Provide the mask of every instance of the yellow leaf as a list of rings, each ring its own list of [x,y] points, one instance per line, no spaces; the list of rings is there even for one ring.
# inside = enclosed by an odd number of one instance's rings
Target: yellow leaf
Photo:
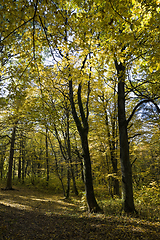
[[[153,68],[151,67],[149,67],[150,74],[151,73],[153,72]]]

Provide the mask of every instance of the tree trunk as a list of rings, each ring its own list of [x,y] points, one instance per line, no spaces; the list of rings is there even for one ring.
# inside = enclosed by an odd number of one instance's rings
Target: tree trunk
[[[67,170],[67,186],[66,195],[66,199],[68,199],[70,194],[70,168],[68,163]]]
[[[20,143],[20,147],[18,161],[18,180],[21,181],[21,170],[22,166],[21,166],[22,152],[22,137],[21,135]]]
[[[68,163],[68,183],[70,184],[70,173],[72,178],[73,183],[73,187],[74,189],[75,195],[78,195],[78,190],[77,190],[75,178],[74,173],[72,162],[71,150],[70,137],[70,125],[69,112],[70,114],[69,110],[69,106],[68,108],[67,103],[66,101],[66,105],[65,107],[66,111],[67,123],[67,132],[66,130],[67,136],[67,153],[69,162]],[[68,186],[70,187],[70,185]],[[67,190],[68,192],[68,189]]]
[[[5,158],[6,156],[5,157],[6,153],[6,147],[2,147],[1,156],[0,169],[1,179],[2,181],[3,175],[3,171]]]
[[[82,121],[82,124],[79,118],[76,110],[74,101],[73,97],[73,93],[72,80],[70,80],[69,83],[69,89],[70,101],[72,110],[72,114],[78,130],[81,140],[82,147],[83,151],[84,163],[84,178],[86,197],[87,203],[89,212],[102,212],[101,208],[99,207],[95,198],[93,186],[92,174],[91,167],[91,162],[89,149],[88,142],[88,129],[89,131],[88,122],[88,117],[89,113],[88,109],[89,93],[90,89],[89,88],[89,82],[88,85],[88,91],[86,107],[87,111],[86,116],[85,115],[83,106],[81,98],[81,84],[79,84],[78,91],[77,96],[78,94],[78,104],[81,117]],[[83,123],[83,127],[82,125]]]
[[[85,187],[86,197],[88,208],[90,212],[100,212],[102,211],[98,205],[96,200],[95,198],[93,186],[92,174],[91,167],[91,162],[88,143],[88,138],[86,133],[81,134],[81,140],[83,151],[84,159],[84,163],[83,167],[84,171],[84,179]]]
[[[116,71],[117,69],[118,81],[118,119],[119,127],[120,147],[120,159],[121,163],[122,181],[122,186],[124,205],[124,211],[127,212],[134,212],[135,210],[133,195],[132,177],[132,173],[131,164],[129,158],[129,146],[128,141],[127,124],[125,112],[125,90],[124,86],[125,82],[125,66],[121,63],[117,64],[119,63],[115,60]]]
[[[78,196],[78,189],[77,189],[75,177],[73,165],[72,164],[72,160],[70,160],[71,171],[71,175],[73,183],[73,187],[75,195]]]
[[[14,149],[15,139],[16,133],[16,129],[18,121],[17,123],[16,121],[15,125],[12,130],[11,143],[10,149],[9,160],[9,165],[7,177],[7,181],[6,190],[12,190],[12,169],[13,163]]]
[[[48,185],[49,177],[49,162],[48,149],[48,129],[46,126],[46,160],[47,174],[47,180],[46,178],[47,182],[47,186]]]
[[[18,160],[18,181],[21,181],[21,155],[20,153]]]
[[[12,177],[13,181],[15,178],[15,170],[16,162],[13,158],[13,164]]]
[[[26,179],[27,174],[29,177],[30,173],[30,170],[28,170],[29,162],[27,159],[26,164],[25,166],[24,164],[24,176]],[[22,161],[22,180],[23,178],[23,159]],[[25,165],[25,162],[24,163]]]
[[[82,159],[83,159],[78,149],[77,148],[75,152],[78,158],[80,163],[81,173],[81,178],[84,183],[84,176],[83,167],[83,163]]]
[[[21,149],[22,153],[22,159],[21,157],[22,165],[22,170],[21,168],[22,172],[22,182],[24,185],[24,179],[26,176],[26,172],[28,161],[26,165],[26,170],[25,167],[25,141],[22,137],[22,151]]]
[[[70,188],[70,170],[71,156],[71,152],[70,137],[70,130],[69,115],[69,109],[67,105],[67,103],[65,100],[65,111],[67,124],[66,135],[66,139],[67,143],[66,141],[67,145],[66,143],[67,147],[66,145],[67,151],[67,185],[66,198],[69,198]]]

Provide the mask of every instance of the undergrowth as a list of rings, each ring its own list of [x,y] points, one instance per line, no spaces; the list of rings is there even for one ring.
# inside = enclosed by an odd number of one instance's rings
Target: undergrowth
[[[138,216],[139,218],[155,222],[160,222],[160,189],[158,185],[154,182],[147,186],[142,186],[142,188],[134,190],[134,197],[135,207],[138,212]],[[125,213],[122,210],[122,205],[123,201],[117,197],[111,198],[108,194],[107,196],[107,191],[103,191],[97,188],[95,192],[96,197],[99,205],[103,210],[105,215],[120,216],[124,216]],[[61,185],[56,178],[49,181],[48,186],[46,183],[46,179],[36,179],[33,184],[30,179],[26,179],[24,184],[20,183],[16,178],[13,182],[16,188],[21,187],[38,191],[50,194],[63,194]],[[85,193],[84,188],[81,183],[77,184],[79,191],[79,196],[76,198],[71,187],[70,200],[71,201],[78,205],[80,210],[84,212],[87,211],[87,206]],[[1,185],[5,185],[5,181],[1,181]]]

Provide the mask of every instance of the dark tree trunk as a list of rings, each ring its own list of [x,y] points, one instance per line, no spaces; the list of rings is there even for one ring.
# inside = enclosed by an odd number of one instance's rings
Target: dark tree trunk
[[[88,141],[88,129],[89,131],[88,122],[89,109],[88,111],[89,95],[90,90],[89,87],[89,82],[88,85],[88,91],[86,107],[86,117],[84,110],[81,98],[81,84],[79,84],[78,93],[78,104],[81,117],[82,121],[82,124],[77,114],[73,97],[73,93],[72,80],[70,80],[69,83],[69,89],[70,101],[72,110],[72,114],[78,130],[81,140],[82,147],[83,151],[84,163],[84,178],[85,186],[86,198],[89,212],[102,212],[101,208],[99,207],[95,198],[93,187],[92,173],[91,168],[91,162],[89,150]],[[83,123],[83,127],[82,125]]]
[[[114,191],[114,195],[120,196],[119,187],[119,180],[115,177],[117,177],[118,168],[117,170],[117,160],[115,154],[115,148],[113,149],[112,147],[111,156],[111,160],[113,169],[113,173],[117,174],[116,175],[113,179],[113,185]]]
[[[47,182],[47,186],[48,185],[49,177],[49,161],[48,148],[48,129],[46,126],[46,160],[47,174],[47,180],[46,178]]]
[[[83,163],[82,159],[83,159],[78,149],[77,148],[75,152],[78,158],[80,163],[81,173],[81,178],[84,183],[84,176],[83,167]]]
[[[67,105],[67,101],[66,104],[66,108],[65,106],[66,110],[67,124],[67,132],[66,130],[67,136],[67,153],[69,162],[68,163],[68,186],[67,191],[69,191],[70,183],[70,174],[72,178],[74,191],[75,195],[78,195],[78,192],[75,179],[73,166],[72,163],[71,149],[70,138],[70,128],[69,109]]]
[[[16,121],[15,125],[12,130],[11,143],[10,149],[9,160],[9,164],[7,178],[6,190],[12,190],[12,168],[13,164],[14,150],[15,139],[16,133],[16,129],[18,121],[17,123]]]
[[[67,172],[67,186],[66,195],[66,199],[68,199],[70,194],[70,168],[68,163]]]
[[[22,165],[22,170],[21,168],[22,172],[21,176],[22,174],[22,182],[24,185],[24,179],[26,176],[26,171],[28,162],[27,161],[26,168],[25,170],[25,141],[22,137],[22,151],[21,149],[22,153],[22,159],[21,157]]]
[[[86,198],[88,206],[89,211],[92,212],[100,212],[102,211],[98,205],[95,198],[93,186],[92,174],[91,167],[91,161],[90,156],[88,143],[88,139],[87,134],[83,133],[83,135],[81,132],[81,141],[83,150],[84,158],[84,163],[83,167],[84,171],[84,180],[85,186]]]
[[[29,169],[28,171],[29,162],[27,159],[26,163],[26,165],[24,161],[24,178],[26,178],[27,174],[29,177],[30,171]],[[23,178],[23,159],[22,161],[22,180]]]
[[[127,212],[135,212],[135,209],[133,195],[132,177],[132,173],[131,164],[129,158],[129,146],[128,141],[127,124],[125,112],[125,90],[124,86],[125,82],[125,66],[121,63],[117,63],[119,62],[115,61],[116,71],[117,69],[118,81],[118,119],[119,127],[120,147],[120,158],[121,162],[122,182],[122,188],[124,203],[124,211]]]
[[[18,159],[18,180],[21,181],[21,154]]]
[[[0,168],[1,180],[3,177],[3,171],[5,158],[6,156],[5,157],[6,153],[6,147],[2,147],[1,156]]]
[[[21,164],[22,154],[22,139],[20,139],[20,147],[18,161],[18,180],[21,181],[21,169],[22,171],[21,167],[22,168]]]
[[[15,172],[16,162],[17,161],[13,160],[13,168],[12,175],[13,181],[15,178]]]
[[[78,196],[78,191],[76,183],[75,175],[74,170],[72,163],[72,159],[70,162],[71,170],[71,175],[73,183],[73,187],[75,195]]]

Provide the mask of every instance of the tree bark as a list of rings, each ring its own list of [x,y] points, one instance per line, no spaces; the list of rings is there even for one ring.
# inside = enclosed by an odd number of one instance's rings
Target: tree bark
[[[26,168],[25,170],[25,141],[22,137],[22,160],[21,158],[22,162],[22,170],[21,168],[22,172],[22,182],[24,185],[24,178],[26,177],[26,173],[27,167],[28,162],[27,161]]]
[[[6,156],[5,157],[6,153],[6,147],[2,147],[4,146],[0,147],[2,148],[1,153],[1,158],[0,162],[1,160],[0,165],[0,169],[1,181],[3,177],[3,171],[5,158]]]
[[[76,183],[75,174],[72,162],[72,158],[70,161],[71,173],[71,175],[73,183],[73,187],[75,195],[78,196],[78,191]]]
[[[84,173],[84,179],[85,187],[86,197],[88,208],[90,212],[102,212],[102,211],[98,205],[96,200],[95,198],[93,186],[92,174],[91,165],[90,153],[89,151],[88,138],[87,134],[84,132],[82,132],[81,135],[81,142],[83,151],[84,163],[83,167]]]
[[[6,190],[12,190],[12,168],[13,164],[14,150],[15,138],[16,134],[16,130],[17,124],[19,122],[16,122],[12,130],[11,143],[10,149],[9,160],[9,166],[8,170],[7,179]]]
[[[129,157],[129,146],[128,139],[127,126],[127,122],[125,112],[125,86],[124,88],[125,80],[125,66],[122,62],[118,63],[116,59],[115,62],[115,66],[117,71],[118,79],[118,118],[119,128],[120,148],[120,159],[121,163],[122,181],[122,188],[124,204],[124,211],[127,212],[135,212],[135,209],[133,195],[132,176],[132,172],[131,165]]]
[[[20,151],[19,155],[20,153],[18,160],[18,180],[21,181],[21,149]]]
[[[66,199],[69,199],[70,191],[70,168],[68,163],[67,170],[67,186],[66,195]]]
[[[85,115],[81,98],[81,84],[79,84],[78,93],[77,92],[78,98],[78,104],[81,117],[82,121],[82,124],[77,114],[73,97],[73,91],[72,80],[70,80],[69,83],[69,89],[70,101],[72,110],[72,114],[78,130],[81,140],[82,147],[83,151],[84,164],[83,166],[84,174],[84,178],[86,197],[87,203],[89,212],[102,212],[101,208],[99,206],[96,201],[94,193],[92,175],[91,166],[91,162],[89,149],[88,140],[88,129],[89,131],[88,122],[88,117],[89,113],[88,109],[89,93],[89,84],[88,87],[88,93],[86,107],[87,114]],[[82,125],[83,123],[83,127]]]
[[[21,181],[21,177],[22,163],[21,161],[22,157],[22,133],[21,135],[20,144],[19,148],[20,147],[19,151],[18,164],[18,180]]]
[[[71,149],[70,138],[70,124],[69,113],[69,109],[67,105],[67,101],[66,103],[66,105],[65,109],[66,107],[67,127],[67,131],[66,129],[67,137],[67,153],[69,162],[67,163],[69,164],[68,169],[68,181],[69,179],[68,183],[70,183],[70,174],[72,178],[74,191],[75,195],[78,195],[78,192],[75,179],[73,166],[72,163]]]
[[[49,161],[48,148],[48,129],[46,126],[46,160],[47,174],[47,180],[46,178],[47,182],[47,186],[48,185],[49,177]]]

